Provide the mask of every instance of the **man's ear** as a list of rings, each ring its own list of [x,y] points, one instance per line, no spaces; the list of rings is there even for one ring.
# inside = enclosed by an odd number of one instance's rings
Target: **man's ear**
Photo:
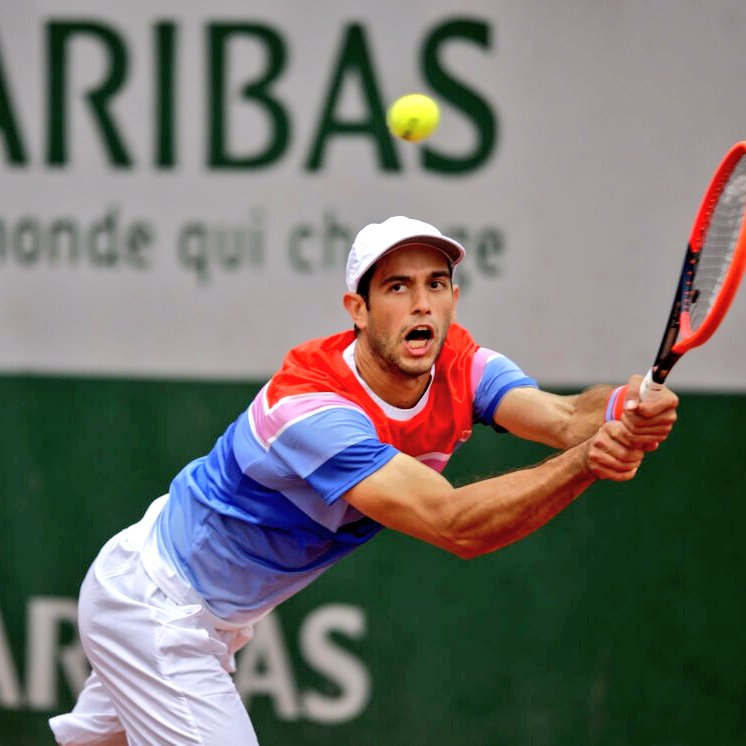
[[[453,299],[454,301],[452,317],[452,321],[456,320],[457,307],[459,296],[459,285],[453,285]]]
[[[363,297],[356,293],[347,292],[343,297],[343,304],[352,319],[353,325],[360,329],[367,327],[367,309],[365,301]]]

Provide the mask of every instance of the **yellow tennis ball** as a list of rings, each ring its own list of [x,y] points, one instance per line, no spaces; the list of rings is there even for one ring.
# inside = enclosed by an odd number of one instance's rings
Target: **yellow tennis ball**
[[[402,139],[413,142],[420,141],[430,136],[437,128],[440,118],[440,112],[437,103],[431,98],[423,94],[408,94],[397,99],[389,108],[387,114],[387,125],[392,134]]]

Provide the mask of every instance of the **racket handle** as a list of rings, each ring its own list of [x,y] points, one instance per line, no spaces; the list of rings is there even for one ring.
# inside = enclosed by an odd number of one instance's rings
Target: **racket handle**
[[[664,384],[658,383],[653,380],[653,371],[650,369],[641,383],[639,392],[641,401],[652,398],[664,387]]]

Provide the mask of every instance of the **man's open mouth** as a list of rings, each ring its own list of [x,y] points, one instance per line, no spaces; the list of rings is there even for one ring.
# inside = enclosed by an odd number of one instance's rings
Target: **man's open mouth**
[[[413,328],[406,334],[405,339],[410,349],[421,349],[427,346],[429,342],[433,339],[434,335],[433,330],[429,327],[423,326]]]

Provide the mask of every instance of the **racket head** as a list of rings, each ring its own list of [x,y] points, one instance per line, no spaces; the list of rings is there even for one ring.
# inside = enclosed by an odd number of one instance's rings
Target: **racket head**
[[[705,194],[693,225],[675,304],[679,304],[678,337],[670,347],[670,352],[678,356],[708,340],[722,321],[738,289],[746,264],[746,140],[735,144],[726,155],[717,169]]]

